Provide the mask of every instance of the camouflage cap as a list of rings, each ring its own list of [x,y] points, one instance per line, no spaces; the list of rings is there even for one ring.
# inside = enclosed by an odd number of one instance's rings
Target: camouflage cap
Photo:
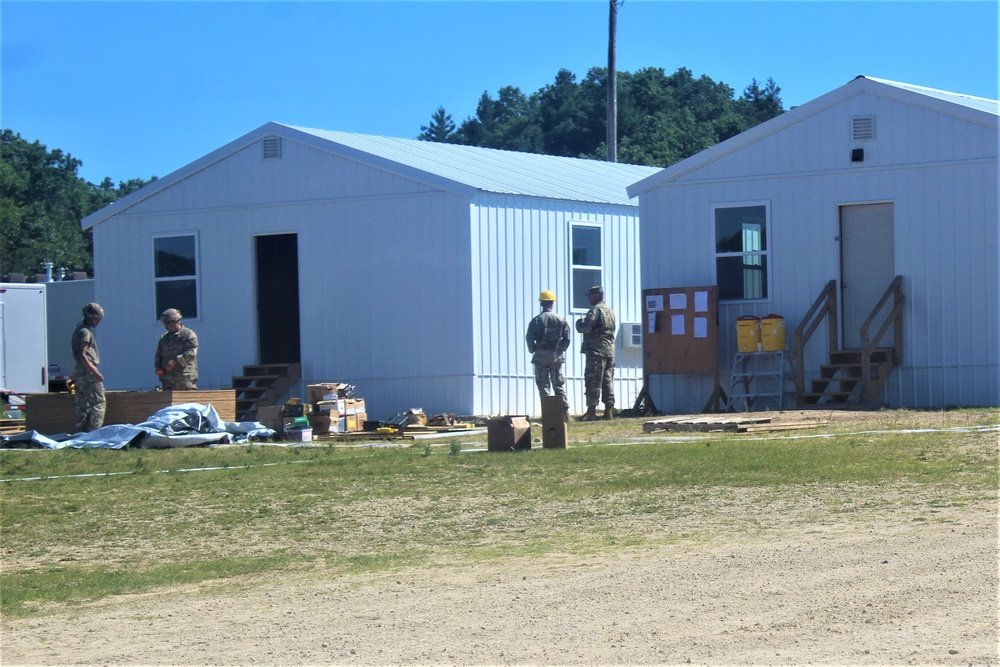
[[[89,317],[104,318],[104,313],[103,309],[98,303],[92,302],[84,306],[82,310],[83,317]]]
[[[160,318],[162,322],[173,322],[180,321],[182,317],[181,313],[175,309],[167,309],[162,313]]]
[[[604,290],[602,286],[593,286],[588,289],[587,294],[603,294]]]

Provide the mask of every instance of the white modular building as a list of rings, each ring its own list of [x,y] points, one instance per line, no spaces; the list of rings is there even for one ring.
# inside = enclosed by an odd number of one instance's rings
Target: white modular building
[[[94,233],[95,297],[107,312],[98,334],[108,389],[154,388],[153,351],[163,328],[156,317],[164,308],[178,308],[199,338],[199,389],[227,388],[247,364],[301,363],[302,383],[346,382],[367,400],[369,419],[385,419],[416,406],[431,414],[539,414],[539,403],[524,335],[542,288],[557,292],[556,310],[573,322],[587,312],[586,289],[600,283],[623,324],[640,321],[638,202],[626,195],[626,186],[659,171],[655,168],[312,129],[268,123],[82,220]],[[616,384],[620,407],[635,399],[642,386],[641,350],[619,336]],[[572,409],[584,410],[583,359],[576,332],[565,367]]]
[[[998,242],[998,101],[868,77],[860,78],[638,182],[627,188],[641,203],[642,288],[717,285],[719,292],[720,367],[724,389],[738,349],[738,317],[784,316],[790,354],[795,332],[828,285],[834,306],[832,336],[826,322],[819,325],[800,362],[809,384],[822,377],[833,353],[829,346],[845,351],[859,347],[864,323],[897,275],[900,280],[888,303],[901,303],[901,315],[881,342],[897,360],[873,404],[922,408],[1000,405],[1000,252]],[[699,411],[712,390],[712,378],[704,375],[659,375],[650,378],[650,396],[661,411],[677,413]]]

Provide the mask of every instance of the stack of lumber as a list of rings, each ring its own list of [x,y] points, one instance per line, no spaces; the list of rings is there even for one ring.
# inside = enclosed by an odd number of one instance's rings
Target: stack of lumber
[[[784,418],[779,414],[758,414],[687,415],[675,416],[655,419],[644,423],[643,430],[648,433],[661,430],[674,431],[697,431],[702,432],[721,431],[745,433],[754,432],[805,429],[814,428],[829,423],[825,420],[804,418],[800,417]]]
[[[320,441],[331,440],[353,440],[374,439],[378,440],[391,439],[407,439],[420,434],[441,433],[459,433],[471,431],[478,428],[475,424],[467,423],[454,423],[448,426],[408,425],[401,429],[396,427],[385,427],[374,430],[343,432],[334,432],[314,436],[314,440]]]
[[[25,430],[25,419],[0,419],[0,435],[4,435],[7,436],[24,432]]]
[[[164,407],[189,403],[212,405],[223,422],[235,421],[235,391],[231,389],[221,390],[158,391],[140,392],[106,392],[106,407],[104,425],[127,424],[140,424]],[[75,395],[67,393],[47,393],[43,394],[28,394],[25,399],[26,428],[47,435],[75,432]]]

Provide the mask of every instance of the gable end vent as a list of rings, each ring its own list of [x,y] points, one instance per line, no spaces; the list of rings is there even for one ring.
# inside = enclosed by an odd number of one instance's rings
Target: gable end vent
[[[281,137],[265,137],[262,142],[262,155],[264,159],[281,159]]]
[[[871,141],[875,139],[875,120],[874,116],[852,117],[852,141]]]

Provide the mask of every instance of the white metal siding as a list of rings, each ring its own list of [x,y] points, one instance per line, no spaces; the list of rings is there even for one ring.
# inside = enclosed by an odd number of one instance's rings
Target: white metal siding
[[[772,295],[768,303],[720,307],[720,366],[726,376],[735,350],[737,316],[783,314],[790,347],[793,330],[828,280],[839,279],[838,206],[857,203],[892,202],[894,206],[896,273],[904,277],[904,366],[892,375],[881,399],[894,406],[1000,405],[1000,341],[997,287],[998,229],[996,129],[870,95],[859,95],[693,172],[679,180],[641,195],[643,287],[713,284],[714,256],[710,207],[711,203],[765,199],[771,203]],[[653,396],[659,408],[675,412],[699,411],[711,392],[711,378],[664,377],[655,378]],[[849,117],[873,111],[878,123],[876,146],[866,146],[866,160],[862,167],[849,163]],[[825,327],[818,330],[806,362],[807,378],[825,361]]]
[[[531,363],[524,338],[528,322],[538,311],[537,296],[542,289],[551,289],[557,294],[556,310],[570,321],[572,341],[564,367],[571,410],[578,412],[584,410],[583,355],[579,353],[581,338],[573,325],[586,311],[571,311],[570,232],[572,223],[598,223],[603,229],[603,268],[607,302],[615,309],[619,322],[637,322],[640,296],[638,277],[638,217],[636,208],[579,204],[513,196],[481,195],[473,209],[472,244],[473,266],[473,310],[475,319],[477,414],[540,414],[540,407]],[[641,351],[621,348],[620,340],[616,354],[615,390],[619,407],[630,407],[641,388]]]
[[[621,322],[638,321],[638,218],[635,206],[573,202],[526,196],[481,194],[474,205],[463,192],[448,191],[309,144],[284,138],[280,159],[263,160],[259,141],[204,165],[115,215],[95,218],[96,296],[108,312],[99,334],[109,389],[151,389],[156,383],[151,357],[162,328],[154,313],[152,238],[164,234],[193,233],[198,235],[200,314],[184,320],[199,336],[199,388],[231,387],[231,377],[257,360],[254,236],[297,233],[298,247],[303,383],[339,381],[355,384],[373,419],[386,419],[409,408],[463,414],[538,413],[538,402],[524,342],[526,322],[535,313],[539,289],[554,288],[565,305],[569,300],[569,223],[576,221],[600,223],[604,231],[605,288]],[[616,387],[620,407],[631,405],[641,385],[641,352],[619,349]],[[582,357],[576,332],[567,371],[573,404],[582,411]]]
[[[268,161],[273,177],[290,184],[315,179],[313,172],[339,175],[327,195],[292,202],[285,191],[268,189],[254,174],[260,151],[249,150],[213,167],[208,189],[194,177],[95,227],[96,294],[108,314],[99,335],[109,389],[149,389],[156,385],[151,358],[163,326],[155,319],[152,282],[152,237],[159,234],[193,232],[199,235],[201,316],[184,320],[199,335],[200,388],[231,387],[231,376],[257,360],[254,255],[255,234],[298,233],[303,382],[343,381],[355,383],[379,417],[391,417],[398,408],[418,407],[454,412],[471,403],[467,201],[454,195],[414,194],[404,179],[366,168],[341,171],[342,160],[308,149],[301,163],[291,159],[296,149],[286,143],[282,160]],[[415,395],[427,405],[390,404],[389,398],[404,393],[396,387],[426,374],[426,387],[442,387],[437,393],[424,387]],[[464,394],[465,404],[451,399]]]

